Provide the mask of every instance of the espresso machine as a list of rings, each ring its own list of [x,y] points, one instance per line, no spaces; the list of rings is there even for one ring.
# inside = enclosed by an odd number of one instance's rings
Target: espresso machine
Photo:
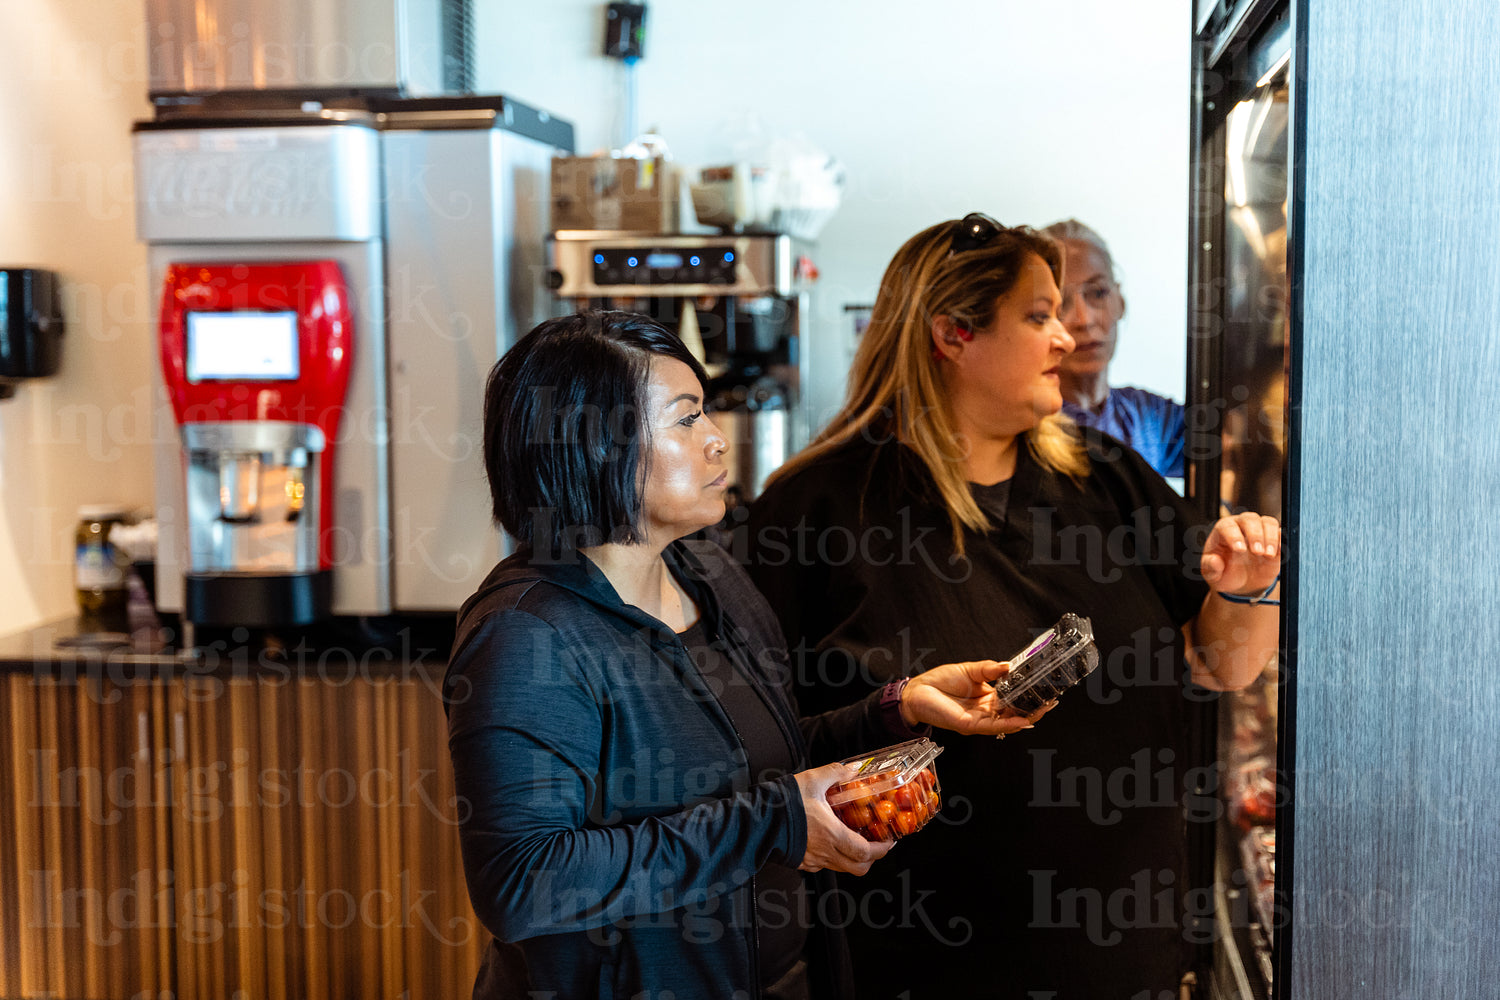
[[[552,233],[550,286],[575,309],[611,308],[643,313],[679,334],[713,379],[706,406],[730,442],[730,482],[736,500],[747,501],[759,494],[766,478],[810,438],[813,428],[807,332],[811,280],[815,275],[808,245],[784,234],[662,235],[563,229]]]

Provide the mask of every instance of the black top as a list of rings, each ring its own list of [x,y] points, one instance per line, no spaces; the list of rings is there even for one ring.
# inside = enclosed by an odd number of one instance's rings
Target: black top
[[[752,781],[773,780],[796,770],[793,752],[765,702],[751,681],[734,668],[726,654],[724,640],[710,633],[702,616],[678,637],[697,666],[706,686],[720,702],[744,745]]]
[[[971,495],[993,524],[1003,523],[1007,510],[1011,481],[1007,479],[990,485],[970,484]]]
[[[847,888],[874,902],[894,899],[898,913],[874,913],[848,927],[860,997],[1021,995],[1056,989],[1061,997],[1175,994],[1185,954],[1178,895],[1185,882],[1184,739],[1190,698],[1203,695],[1187,681],[1179,626],[1195,615],[1208,591],[1196,574],[1207,525],[1136,453],[1103,436],[1087,433],[1091,472],[1082,483],[1043,470],[1023,445],[1002,517],[988,536],[966,535],[967,558],[954,557],[949,524],[929,475],[914,454],[897,443],[855,443],[769,488],[752,509],[745,543],[752,577],[775,609],[792,648],[801,704],[814,710],[856,700],[891,678],[953,661],[1009,657],[1068,611],[1092,619],[1101,665],[1037,726],[1001,741],[937,733],[946,750],[936,763],[945,803],[941,817]]]
[[[751,888],[757,873],[771,863],[798,864],[806,849],[806,823],[794,776],[754,781],[728,718],[671,628],[621,600],[604,575],[585,557],[551,561],[523,550],[499,564],[459,613],[456,640],[443,686],[456,796],[469,807],[459,830],[467,886],[476,914],[492,936],[473,993],[484,1000],[542,995],[601,997],[759,995],[759,925]],[[830,714],[799,718],[787,694],[788,663],[776,618],[739,568],[710,543],[677,542],[663,554],[676,580],[699,606],[739,670],[752,681],[800,768],[887,745],[893,738],[877,697]],[[805,953],[817,996],[848,997],[847,956],[839,929],[848,924],[830,872],[812,876],[818,906]]]
[[[719,700],[745,748],[752,781],[770,781],[796,771],[795,755],[774,719],[769,708],[751,680],[733,666],[721,638],[711,636],[701,615],[699,621],[678,636],[702,675],[706,686]],[[806,941],[809,910],[804,878],[794,866],[773,862],[761,869],[755,880],[757,915],[760,928],[759,964],[761,984],[776,983],[802,956]]]

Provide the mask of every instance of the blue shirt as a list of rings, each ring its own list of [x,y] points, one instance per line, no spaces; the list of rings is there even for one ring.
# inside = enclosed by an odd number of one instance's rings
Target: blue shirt
[[[1089,411],[1069,402],[1063,403],[1063,412],[1079,424],[1097,429],[1121,440],[1138,452],[1158,474],[1166,478],[1182,478],[1184,473],[1185,418],[1183,406],[1167,398],[1136,387],[1111,388],[1100,411]]]

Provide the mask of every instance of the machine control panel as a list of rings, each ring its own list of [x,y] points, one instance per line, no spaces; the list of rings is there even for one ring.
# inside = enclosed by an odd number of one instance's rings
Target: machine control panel
[[[550,261],[548,284],[561,299],[619,296],[747,296],[796,294],[803,281],[796,262],[809,250],[782,234],[695,235],[645,234],[564,230],[555,232],[548,241]]]
[[[732,245],[706,246],[695,248],[642,246],[598,247],[592,257],[594,285],[602,288],[620,285],[700,285],[731,286],[735,284],[737,256]]]

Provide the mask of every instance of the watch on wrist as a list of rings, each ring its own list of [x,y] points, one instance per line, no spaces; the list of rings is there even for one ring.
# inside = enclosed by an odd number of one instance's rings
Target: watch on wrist
[[[906,723],[901,713],[902,696],[910,678],[905,677],[889,683],[881,690],[880,705],[881,716],[887,728],[895,734],[921,735],[931,730],[930,726],[913,727]]]

